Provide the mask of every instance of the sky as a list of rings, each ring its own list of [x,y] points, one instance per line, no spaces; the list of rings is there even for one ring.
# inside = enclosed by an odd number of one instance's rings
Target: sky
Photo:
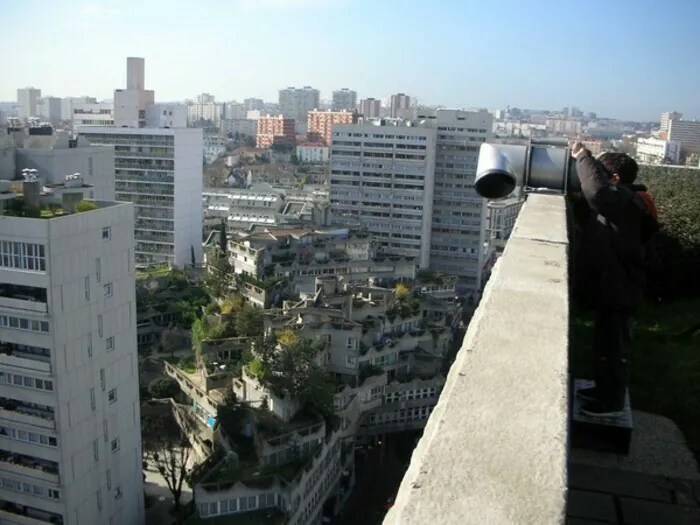
[[[555,109],[572,106],[607,117],[638,120],[657,120],[662,111],[678,110],[687,118],[700,118],[699,0],[446,0],[89,0],[0,0],[3,28],[0,34],[0,100],[15,100],[17,87],[40,87],[44,96],[92,96],[111,99],[114,88],[126,87],[126,56],[146,58],[146,88],[155,90],[156,101],[182,100],[207,91],[223,101],[255,97],[276,102],[279,88],[309,85],[320,89],[322,99],[330,99],[332,90],[346,87],[358,91],[358,97],[384,97],[400,91],[416,97],[421,104],[460,107]]]

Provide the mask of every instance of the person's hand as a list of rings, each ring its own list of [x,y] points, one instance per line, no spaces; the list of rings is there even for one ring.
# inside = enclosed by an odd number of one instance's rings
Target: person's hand
[[[571,149],[571,156],[577,159],[585,152],[585,148],[582,143],[577,141],[572,144]]]

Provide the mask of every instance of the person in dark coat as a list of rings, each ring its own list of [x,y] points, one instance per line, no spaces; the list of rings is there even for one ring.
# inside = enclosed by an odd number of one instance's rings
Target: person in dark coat
[[[576,170],[581,183],[581,191],[589,212],[578,215],[581,238],[578,248],[582,253],[577,271],[583,271],[595,312],[594,349],[594,387],[579,390],[576,395],[584,402],[580,410],[589,417],[617,417],[623,414],[630,373],[629,367],[633,330],[633,317],[643,298],[646,277],[644,248],[656,210],[644,186],[634,185],[638,171],[638,164],[630,157],[621,153],[604,153],[596,159],[580,142],[572,145],[571,154],[576,160]]]

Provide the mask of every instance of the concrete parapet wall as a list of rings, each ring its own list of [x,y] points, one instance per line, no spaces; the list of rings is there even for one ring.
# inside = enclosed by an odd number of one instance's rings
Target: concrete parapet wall
[[[393,507],[384,519],[384,525],[424,525],[429,523],[471,525],[548,525],[564,523],[567,484],[568,352],[569,293],[568,288],[568,243],[565,199],[559,196],[531,194],[524,205],[503,256],[497,262],[436,406],[430,417],[399,490]]]

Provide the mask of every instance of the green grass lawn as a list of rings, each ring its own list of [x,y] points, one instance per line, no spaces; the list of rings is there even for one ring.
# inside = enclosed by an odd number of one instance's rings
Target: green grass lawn
[[[700,323],[700,298],[690,301],[679,301],[671,303],[647,303],[637,315],[632,359],[631,386],[632,408],[666,416],[679,425],[696,456],[700,459],[700,333],[679,335]],[[591,351],[593,324],[591,315],[572,315],[572,369],[575,377],[591,377]]]

